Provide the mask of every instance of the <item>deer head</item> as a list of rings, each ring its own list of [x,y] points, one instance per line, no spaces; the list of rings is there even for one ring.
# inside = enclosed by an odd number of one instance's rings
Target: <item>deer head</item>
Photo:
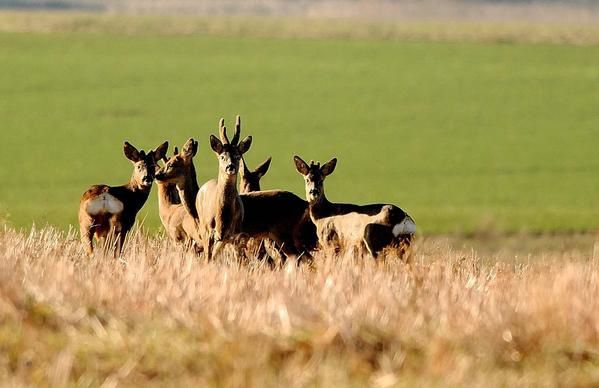
[[[243,154],[249,150],[252,141],[252,137],[248,136],[240,142],[239,140],[241,127],[241,120],[238,114],[236,121],[235,134],[230,142],[227,136],[226,129],[223,118],[220,119],[219,128],[220,139],[213,135],[210,136],[210,144],[212,149],[216,154],[219,161],[219,171],[229,176],[236,175],[239,169],[240,160]]]
[[[333,172],[336,166],[337,160],[335,157],[321,167],[319,162],[311,161],[309,165],[298,156],[294,156],[294,160],[297,171],[303,176],[305,181],[306,197],[309,203],[313,203],[317,202],[324,197],[324,179]]]
[[[191,138],[183,145],[181,152],[175,146],[173,156],[167,159],[165,155],[163,159],[165,165],[156,174],[156,180],[162,182],[173,183],[181,187],[183,186],[188,173],[192,167],[193,158],[196,154],[198,149],[198,142]]]
[[[250,171],[247,166],[243,157],[240,162],[241,163],[240,172],[241,179],[240,184],[240,192],[245,193],[257,191],[260,191],[260,179],[265,175],[269,168],[271,161],[271,157],[270,157],[260,165],[253,171]]]
[[[152,185],[155,175],[157,165],[157,161],[162,159],[166,154],[168,147],[168,142],[165,142],[155,149],[150,151],[147,153],[143,150],[138,150],[128,142],[124,142],[124,155],[134,164],[134,171],[131,181],[140,187],[147,188]]]

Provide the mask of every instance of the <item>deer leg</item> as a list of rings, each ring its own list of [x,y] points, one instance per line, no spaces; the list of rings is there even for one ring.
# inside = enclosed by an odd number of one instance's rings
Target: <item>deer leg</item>
[[[212,260],[213,252],[214,241],[214,237],[213,233],[209,233],[203,240],[204,244],[204,252],[206,256],[207,261],[211,261]]]
[[[120,219],[117,215],[113,215],[110,220],[110,233],[111,251],[113,247],[114,249],[113,254],[115,258],[120,257],[124,243],[126,232],[122,226]]]
[[[283,241],[280,245],[280,250],[282,253],[282,264],[284,264],[285,263],[287,259],[294,260],[298,261],[297,260],[299,256],[299,252],[298,251],[293,244],[292,240],[288,239],[289,240]]]
[[[115,251],[115,258],[117,258],[121,256],[125,241],[127,232],[122,230],[117,234],[116,248]]]
[[[394,240],[394,236],[390,227],[386,225],[373,223],[366,225],[364,233],[363,240],[369,253],[375,258],[377,258],[378,254],[386,247],[390,246]]]
[[[225,244],[226,243],[222,240],[217,240],[219,241],[214,241],[212,248],[212,253],[211,257],[214,258],[218,252],[219,253],[222,250]]]
[[[84,225],[80,225],[80,229],[81,241],[89,257],[93,255],[93,238],[95,231],[94,225],[88,225],[87,223]]]

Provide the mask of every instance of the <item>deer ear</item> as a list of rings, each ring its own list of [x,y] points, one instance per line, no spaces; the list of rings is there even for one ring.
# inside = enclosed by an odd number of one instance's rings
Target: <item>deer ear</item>
[[[129,142],[125,141],[124,146],[124,153],[127,158],[131,161],[135,163],[141,160],[139,151],[132,145]]]
[[[321,168],[321,172],[324,176],[328,176],[329,175],[334,171],[336,166],[337,160],[335,157],[328,162],[324,164]]]
[[[243,156],[240,160],[240,166],[239,170],[241,175],[245,175],[249,173],[250,173],[249,169],[248,169],[244,159]]]
[[[223,148],[223,144],[222,143],[218,138],[213,135],[210,135],[210,143],[212,150],[218,154],[222,153]]]
[[[168,141],[166,141],[158,147],[153,152],[153,157],[156,162],[165,158],[168,150]]]
[[[271,161],[272,158],[270,156],[267,160],[257,167],[254,171],[254,173],[258,175],[259,179],[260,178],[265,175],[269,168]]]
[[[182,149],[182,153],[184,157],[190,158],[194,157],[196,155],[198,148],[198,142],[196,141],[192,138],[190,138],[184,145]]]
[[[305,175],[303,176],[308,175],[309,171],[309,167],[306,162],[296,155],[295,157],[294,155],[294,161],[296,168],[296,169],[300,174]]]
[[[252,136],[249,136],[239,142],[238,146],[238,150],[240,154],[242,154],[246,153],[249,149],[251,145],[252,141]]]

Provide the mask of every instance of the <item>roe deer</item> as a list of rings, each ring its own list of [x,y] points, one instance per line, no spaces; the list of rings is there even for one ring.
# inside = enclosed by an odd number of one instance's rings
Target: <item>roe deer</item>
[[[280,190],[267,190],[245,193],[240,195],[244,210],[244,217],[242,222],[241,231],[244,236],[260,239],[268,239],[275,242],[278,249],[288,258],[297,258],[303,254],[309,259],[311,258],[309,251],[316,245],[316,230],[310,219],[307,202],[291,192]]]
[[[303,253],[309,258],[311,257],[309,251],[315,247],[316,243],[315,227],[310,219],[308,211],[308,203],[294,194],[289,192],[279,190],[261,191],[260,180],[266,173],[271,163],[270,157],[253,171],[249,170],[244,159],[241,160],[240,177],[240,196],[244,205],[245,212],[242,227],[242,231],[249,236],[267,238],[263,243],[271,249],[271,241],[275,243],[274,249],[283,253],[288,257],[293,257]],[[248,195],[248,193],[258,193]]]
[[[249,170],[245,161],[243,157],[240,162],[241,166],[240,171],[240,178],[239,190],[240,194],[252,192],[261,190],[260,185],[260,179],[265,175],[269,168],[272,158],[270,157],[266,160],[253,171]]]
[[[298,156],[293,156],[297,171],[305,178],[306,197],[309,203],[310,215],[317,229],[318,239],[323,248],[333,248],[337,250],[351,246],[365,247],[372,256],[376,257],[385,247],[397,247],[402,250],[408,247],[416,231],[416,226],[412,218],[399,207],[388,204],[361,205],[333,203],[329,202],[325,195],[324,188],[324,179],[334,171],[337,161],[335,157],[321,167],[319,163],[312,162],[308,164]]]
[[[198,191],[195,168],[193,164],[193,158],[197,152],[198,144],[195,140],[189,139],[183,147],[180,154],[176,146],[172,158],[163,158],[165,165],[157,171],[155,177],[159,191],[159,213],[162,223],[170,238],[178,242],[184,242],[186,246],[194,246],[197,252],[200,247],[200,242],[197,237],[197,230],[196,219],[192,214],[198,215],[195,206],[195,197]]]
[[[235,131],[231,142],[227,137],[224,119],[220,118],[219,127],[220,139],[211,134],[210,139],[210,144],[218,159],[219,163],[218,178],[208,181],[200,188],[196,202],[197,213],[195,217],[199,220],[199,234],[204,246],[204,250],[208,260],[212,259],[215,249],[221,247],[224,242],[231,240],[240,230],[244,214],[244,208],[237,190],[237,176],[241,157],[250,147],[252,140],[251,135],[240,141],[241,120],[239,114],[236,119]]]
[[[120,255],[126,235],[133,225],[137,214],[148,198],[154,178],[156,166],[156,162],[164,156],[168,147],[168,142],[163,143],[155,150],[146,153],[142,150],[138,151],[134,146],[125,141],[124,146],[124,154],[134,165],[133,174],[128,184],[120,186],[94,185],[87,190],[81,198],[79,210],[79,219],[81,239],[89,255],[93,254],[93,237],[103,244],[111,232],[116,241],[115,257]]]

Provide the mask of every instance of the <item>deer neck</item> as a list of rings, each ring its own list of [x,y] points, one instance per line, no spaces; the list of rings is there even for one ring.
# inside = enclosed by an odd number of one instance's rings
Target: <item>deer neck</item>
[[[181,203],[177,190],[175,185],[170,183],[158,183],[158,198],[160,218],[165,219],[169,215],[173,208]]]
[[[140,184],[140,182],[136,178],[134,174],[128,183],[123,187],[131,193],[131,198],[134,202],[133,205],[137,210],[141,209],[147,200],[149,196],[151,189],[152,185],[145,186]]]
[[[315,201],[309,203],[310,215],[313,221],[329,216],[334,215],[334,205],[327,199],[324,193]]]
[[[196,199],[199,188],[197,181],[196,172],[193,163],[191,163],[188,172],[183,181],[182,185],[177,185],[178,190],[181,202],[189,214],[195,219],[199,218],[196,205]]]
[[[217,196],[220,202],[223,206],[228,203],[232,201],[238,196],[237,183],[237,174],[231,175],[223,172],[219,172],[217,183]]]

